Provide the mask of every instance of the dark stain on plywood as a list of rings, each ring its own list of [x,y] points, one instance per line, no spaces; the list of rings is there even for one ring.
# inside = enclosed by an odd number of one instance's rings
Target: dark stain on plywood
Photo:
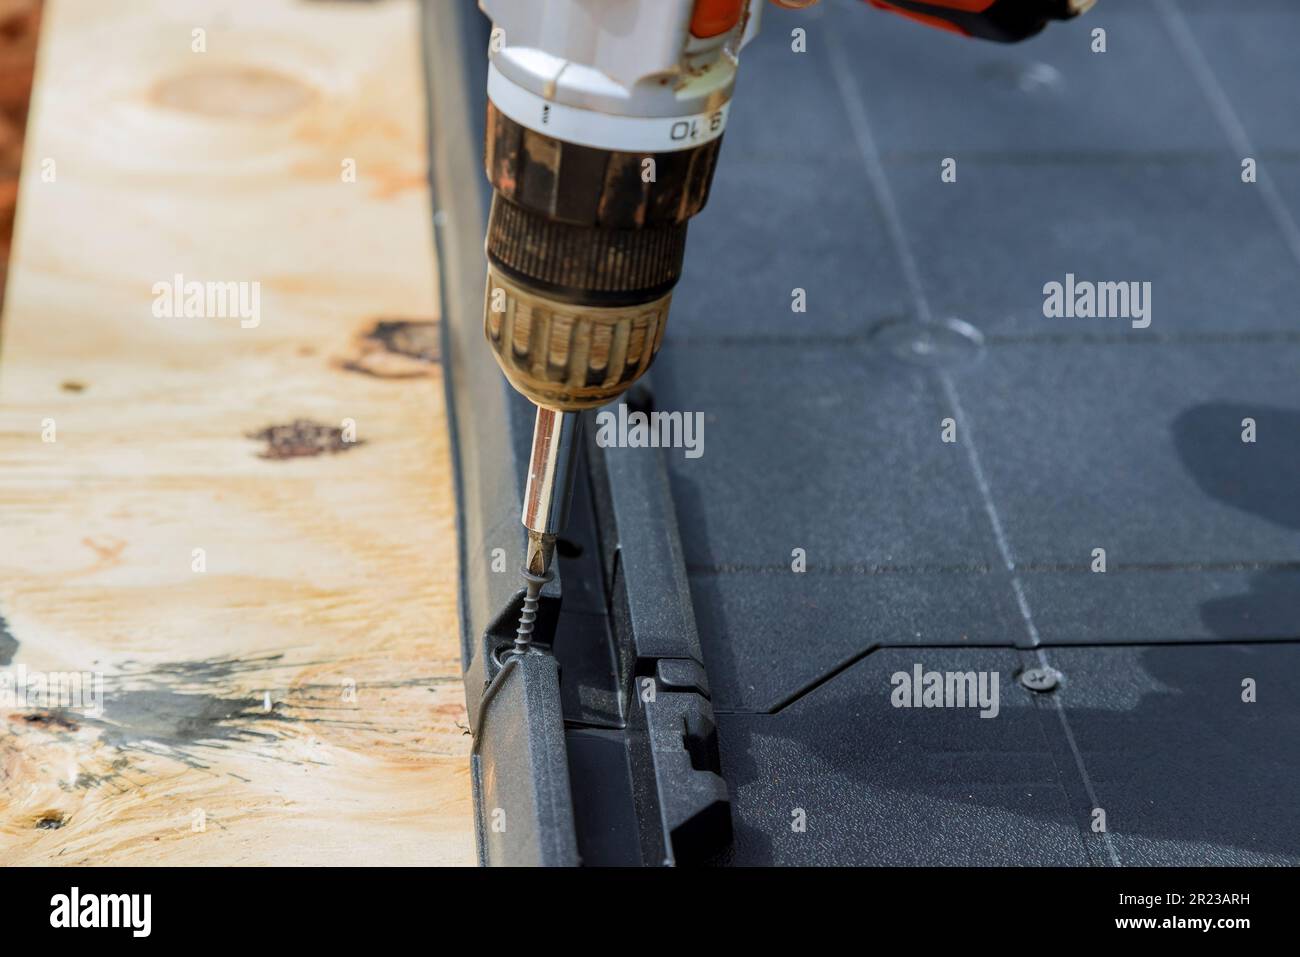
[[[163,689],[135,689],[105,694],[103,717],[88,721],[100,729],[102,741],[124,750],[145,750],[164,753],[193,765],[195,747],[224,747],[227,742],[257,740],[273,741],[276,735],[252,727],[254,722],[283,720],[282,716],[264,710],[262,701],[254,697],[224,697],[213,694],[185,692]]]
[[[431,368],[441,361],[440,323],[428,320],[381,319],[376,321],[358,337],[354,355],[339,361],[339,368],[380,378],[395,379],[423,378],[431,374]]]
[[[298,419],[288,424],[270,426],[259,431],[247,434],[248,438],[266,442],[266,447],[258,454],[260,458],[277,460],[343,453],[365,443],[358,439],[349,441],[342,428],[323,424],[306,419]]]
[[[19,645],[19,643],[9,630],[7,621],[0,615],[0,666],[6,666],[11,663]]]
[[[56,710],[51,711],[45,710],[19,715],[10,715],[10,721],[21,721],[24,725],[53,730],[75,731],[80,726],[69,714]]]

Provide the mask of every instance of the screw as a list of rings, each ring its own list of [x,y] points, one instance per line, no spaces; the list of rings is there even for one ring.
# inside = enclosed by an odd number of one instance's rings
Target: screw
[[[521,567],[521,574],[526,584],[525,599],[522,608],[513,649],[508,653],[513,654],[525,654],[531,650],[532,635],[539,608],[541,588],[553,578],[553,573],[549,568],[544,575],[536,575]]]
[[[1023,686],[1032,691],[1039,693],[1045,693],[1051,691],[1058,686],[1060,674],[1053,669],[1046,667],[1026,669],[1019,678]]]

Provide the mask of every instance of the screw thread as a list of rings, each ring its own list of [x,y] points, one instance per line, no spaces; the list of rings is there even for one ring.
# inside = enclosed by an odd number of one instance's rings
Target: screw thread
[[[525,580],[527,587],[515,638],[512,654],[525,654],[530,650],[540,603],[540,593],[543,585],[551,579],[552,574],[549,570],[545,575],[539,576],[522,569],[521,573]]]

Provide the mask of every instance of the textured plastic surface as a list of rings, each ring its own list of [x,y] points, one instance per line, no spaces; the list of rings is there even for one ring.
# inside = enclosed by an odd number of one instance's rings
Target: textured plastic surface
[[[1011,678],[1020,663],[1015,652],[998,649],[884,649],[867,657],[776,715],[726,714],[719,717],[723,767],[732,791],[737,840],[727,862],[748,864],[979,865],[1179,865],[1293,864],[1300,856],[1300,821],[1293,812],[1300,757],[1293,743],[1299,730],[1300,646],[1274,643],[1261,645],[1053,650],[1052,663],[1066,675],[1065,683],[1049,696],[1030,693]],[[910,670],[918,659],[927,669],[1000,671],[1000,714],[986,720],[970,709],[894,709],[885,695],[891,672]],[[1242,705],[1234,675],[1255,675],[1268,693],[1256,705]],[[1087,771],[1086,784],[1056,711],[1060,703]],[[1091,830],[1093,806],[1106,811],[1106,835]],[[794,809],[806,814],[806,831],[791,830]]]
[[[1293,743],[1300,667],[1300,335],[1300,253],[1284,223],[1300,219],[1300,106],[1294,81],[1300,7],[1282,0],[1219,5],[1102,0],[1090,14],[1014,48],[968,41],[835,1],[798,14],[772,10],[746,58],[709,209],[695,222],[664,350],[654,371],[658,406],[705,413],[705,455],[667,457],[736,829],[730,863],[1217,864],[1300,862],[1294,804],[1300,797],[1300,759]],[[1043,317],[1043,285],[1070,272],[1082,279],[1151,281],[1153,324]],[[1003,710],[995,720],[961,709],[894,709],[890,676],[919,662],[927,669],[1000,673]],[[1188,30],[1254,149],[1244,154],[1185,41]],[[1035,697],[1013,675],[1045,661],[1065,675],[1059,691]],[[1241,182],[1242,156],[1254,155],[1276,186],[1280,211],[1262,185]],[[974,325],[983,342],[914,325],[952,318]],[[944,418],[958,419],[957,443],[940,441]],[[807,30],[807,53],[791,52],[793,28]],[[1259,681],[1259,701],[1243,703],[1243,679]],[[1106,812],[1106,838],[1092,831],[1094,804]],[[957,182],[940,182],[944,158],[957,160]],[[1245,417],[1257,421],[1258,442],[1240,441]],[[1107,30],[1107,53],[1091,52],[1096,27]],[[807,313],[790,311],[794,289],[806,290]],[[806,550],[807,572],[792,572],[793,549]],[[1097,547],[1106,548],[1106,573],[1090,571]]]

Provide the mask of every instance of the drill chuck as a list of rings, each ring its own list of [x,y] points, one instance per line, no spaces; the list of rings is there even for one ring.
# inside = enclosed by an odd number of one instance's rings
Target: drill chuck
[[[673,288],[681,275],[689,219],[705,206],[717,160],[720,136],[686,149],[644,154],[567,142],[523,126],[489,102],[485,167],[494,189],[486,246],[489,263],[484,332],[501,368],[514,387],[537,405],[566,412],[592,408],[616,399],[647,371],[661,345]]]
[[[570,412],[600,406],[617,398],[648,369],[661,344],[671,301],[671,292],[651,301],[627,306],[599,306],[556,299],[525,280],[514,281],[494,263],[489,266],[487,297],[496,298],[499,309],[487,308],[485,333],[498,363],[513,387],[535,404],[546,409]]]

